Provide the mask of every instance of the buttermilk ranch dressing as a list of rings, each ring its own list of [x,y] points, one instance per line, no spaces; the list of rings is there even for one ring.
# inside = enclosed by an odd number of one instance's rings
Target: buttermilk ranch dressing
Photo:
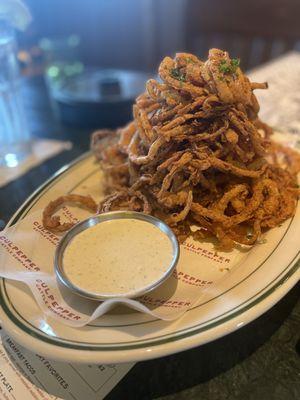
[[[173,258],[173,251],[172,244],[167,235],[154,225],[137,219],[116,219],[105,221],[83,231],[74,237],[64,251],[63,259],[64,271],[70,281],[76,286],[86,291],[97,294],[112,295],[130,293],[148,286],[160,279],[170,266]]]

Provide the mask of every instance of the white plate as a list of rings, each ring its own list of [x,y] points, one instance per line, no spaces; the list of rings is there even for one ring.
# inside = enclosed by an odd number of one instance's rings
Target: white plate
[[[158,357],[188,349],[205,343],[227,334],[243,326],[259,316],[275,304],[296,284],[300,277],[300,269],[297,263],[300,249],[300,223],[299,218],[300,208],[299,205],[295,217],[266,234],[267,242],[256,246],[245,255],[242,265],[234,270],[218,289],[218,294],[201,300],[200,304],[189,311],[180,319],[170,323],[155,319],[140,313],[125,309],[104,316],[92,325],[76,329],[45,319],[28,289],[23,284],[3,279],[0,286],[0,317],[7,332],[22,345],[38,353],[48,357],[71,362],[104,363],[113,363],[135,361]],[[91,187],[101,195],[100,183],[101,179],[99,168],[91,155],[87,154],[59,172],[34,193],[17,212],[11,220],[10,225],[25,217],[28,213],[42,208],[52,199],[67,192],[88,193]]]

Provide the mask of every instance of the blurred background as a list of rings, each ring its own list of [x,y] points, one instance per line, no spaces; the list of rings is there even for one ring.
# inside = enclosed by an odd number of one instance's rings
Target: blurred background
[[[30,131],[33,136],[53,136],[57,131],[61,137],[65,136],[76,142],[83,136],[60,127],[84,128],[87,132],[95,128],[113,128],[123,125],[132,118],[132,102],[144,89],[144,84],[147,79],[156,75],[157,68],[164,55],[173,55],[177,51],[193,52],[201,58],[206,58],[209,47],[217,47],[228,50],[231,56],[240,58],[242,69],[248,70],[279,56],[291,50],[300,50],[300,25],[298,21],[300,6],[300,0],[254,0],[250,1],[232,0],[23,0],[32,15],[32,21],[25,31],[17,31],[18,62],[26,84],[26,92],[23,96],[27,105],[26,113]],[[48,129],[44,123],[49,120]]]
[[[29,48],[39,44],[42,38],[57,39],[74,35],[80,39],[78,54],[84,64],[113,68],[136,69],[146,71],[154,71],[163,56],[180,50],[193,52],[204,58],[208,49],[215,46],[228,49],[235,56],[239,56],[245,68],[250,68],[291,49],[300,49],[300,27],[299,22],[300,0],[254,0],[250,2],[238,0],[68,0],[25,0],[33,16],[33,21],[27,32],[19,38],[22,47]]]
[[[206,58],[208,49],[212,47],[217,47],[228,50],[232,57],[241,58],[241,66],[246,70],[252,68],[291,50],[300,50],[300,27],[298,20],[300,9],[300,0],[254,0],[250,2],[235,0],[39,0],[26,0],[25,2],[32,14],[33,20],[26,32],[18,35],[19,51],[18,56],[22,69],[23,75],[33,76],[45,73],[47,88],[58,116],[64,123],[77,126],[100,126],[113,127],[124,124],[130,117],[132,100],[143,90],[144,81],[155,74],[160,61],[166,55],[171,55],[178,51],[185,51],[195,53],[201,58]]]

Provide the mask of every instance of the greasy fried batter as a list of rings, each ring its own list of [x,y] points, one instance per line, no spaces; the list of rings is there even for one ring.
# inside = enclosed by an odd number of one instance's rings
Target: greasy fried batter
[[[93,213],[96,213],[97,209],[97,205],[95,201],[89,196],[85,196],[74,194],[70,194],[63,196],[59,197],[55,200],[50,202],[44,210],[43,215],[42,221],[45,228],[55,233],[63,232],[70,229],[74,224],[73,222],[67,222],[61,223],[59,216],[52,215],[65,205],[70,204],[83,208],[87,209]]]
[[[114,132],[106,130],[93,133],[91,147],[104,172],[107,197],[99,204],[98,212],[120,209],[126,209],[150,213],[166,221],[172,228],[181,242],[191,235],[197,240],[210,236],[216,238],[220,248],[230,250],[237,243],[252,245],[259,240],[262,232],[278,225],[294,214],[299,193],[296,176],[300,169],[300,155],[271,141],[272,129],[258,118],[259,105],[253,91],[257,89],[267,89],[267,84],[251,82],[242,72],[239,66],[239,60],[230,58],[227,52],[216,49],[210,49],[207,61],[203,62],[192,54],[182,53],[176,54],[175,58],[165,57],[159,68],[160,80],[150,79],[146,85],[146,92],[138,97],[133,109],[134,120],[125,127]],[[51,217],[58,204],[46,208],[44,225],[48,227],[62,230],[68,228],[67,224],[60,225],[55,216]],[[191,225],[198,226],[197,230],[191,230]]]

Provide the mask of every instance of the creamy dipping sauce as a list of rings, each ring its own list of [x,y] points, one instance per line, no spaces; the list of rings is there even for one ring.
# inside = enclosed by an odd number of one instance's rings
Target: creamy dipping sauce
[[[63,260],[64,272],[72,284],[83,290],[96,294],[111,295],[130,293],[146,287],[159,280],[169,268],[173,258],[173,249],[171,241],[166,234],[153,224],[135,219],[114,219],[97,224],[81,232],[73,238],[64,251]]]

